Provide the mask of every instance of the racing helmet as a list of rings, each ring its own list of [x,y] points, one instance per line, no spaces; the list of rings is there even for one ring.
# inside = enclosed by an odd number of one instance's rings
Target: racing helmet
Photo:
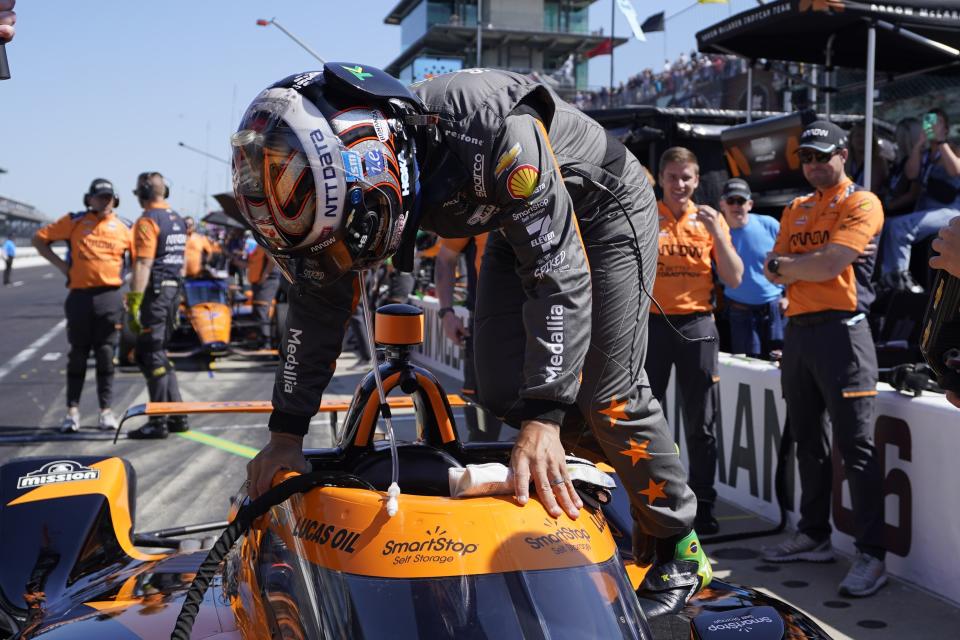
[[[287,279],[296,284],[327,285],[346,273],[375,266],[396,252],[411,216],[418,185],[416,146],[409,119],[422,112],[422,104],[400,82],[378,69],[351,63],[326,63],[323,70],[291,75],[261,92],[248,107],[235,134],[231,136],[233,185],[238,208],[257,241],[272,254]]]

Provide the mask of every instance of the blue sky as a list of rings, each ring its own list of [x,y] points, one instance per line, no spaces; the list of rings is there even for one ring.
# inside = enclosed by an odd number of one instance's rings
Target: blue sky
[[[275,18],[329,60],[351,60],[383,67],[400,53],[400,27],[383,24],[383,18],[397,0],[369,0],[364,3],[335,0],[287,0],[270,2],[249,0],[172,0],[151,3],[127,0],[21,0],[18,4],[17,38],[7,47],[13,78],[0,84],[0,166],[9,172],[0,176],[0,194],[29,203],[50,217],[81,209],[82,196],[95,176],[113,180],[121,197],[120,215],[133,220],[140,213],[131,192],[138,172],[156,169],[170,178],[172,206],[187,216],[217,207],[206,195],[230,189],[228,166],[176,146],[179,140],[224,158],[228,153],[228,138],[247,103],[264,87],[287,75],[316,67],[316,61],[274,27],[257,27],[256,18]],[[727,5],[702,5],[668,22],[668,52],[670,59],[695,47],[694,32],[729,15]],[[660,69],[663,63],[663,34],[655,33],[644,43],[634,41],[616,49],[615,76],[618,82],[648,66]],[[662,2],[633,1],[641,20],[663,8],[669,14],[689,5],[693,0]],[[610,0],[600,0],[591,10],[591,28],[609,32]],[[609,59],[602,57],[591,62],[591,85],[608,81]],[[732,0],[734,13],[755,6],[755,0]],[[627,23],[618,12],[616,35],[628,35]]]

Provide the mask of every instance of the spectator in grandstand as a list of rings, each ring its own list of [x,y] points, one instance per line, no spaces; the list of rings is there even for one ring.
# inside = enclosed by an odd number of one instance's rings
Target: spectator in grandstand
[[[849,157],[847,162],[846,173],[857,185],[865,185],[865,125],[861,122],[855,124],[851,129],[849,135]],[[871,190],[882,199],[885,193],[889,171],[886,159],[881,154],[878,136],[874,135],[872,145]]]
[[[913,117],[902,119],[897,125],[895,133],[896,155],[890,166],[885,190],[884,211],[887,219],[897,215],[912,212],[920,195],[921,185],[919,181],[909,179],[906,175],[906,165],[910,157],[916,141],[922,137],[923,133],[920,121]]]
[[[834,444],[842,456],[851,496],[857,557],[838,589],[843,595],[870,596],[886,583],[882,478],[872,438],[878,371],[876,353],[866,315],[874,296],[870,282],[876,256],[861,255],[882,230],[883,208],[877,196],[859,188],[843,173],[848,154],[845,131],[828,121],[814,121],[801,134],[798,154],[805,178],[817,191],[796,199],[784,210],[775,250],[769,254],[764,274],[775,284],[786,286],[789,303],[780,378],[791,432],[796,443],[802,494],[797,534],[778,545],[764,550],[763,559],[770,562],[810,561],[821,562],[832,560],[830,516],[832,487],[831,452],[823,418],[824,410],[829,415]]]
[[[473,314],[479,273],[488,233],[468,238],[442,238],[439,242],[440,247],[435,260],[435,274],[436,294],[440,305],[439,314],[446,337],[461,347],[464,364],[464,377],[461,394],[476,402],[476,371],[474,361],[472,333],[473,329]],[[466,407],[465,414],[470,441],[494,441],[498,439],[502,423],[491,413],[476,407]],[[467,283],[465,307],[471,313],[466,327],[453,308],[454,287],[461,254],[465,257]]]
[[[66,276],[69,290],[64,307],[67,323],[67,337],[70,348],[68,355],[66,375],[66,396],[67,412],[60,426],[61,433],[76,433],[80,427],[79,405],[86,374],[88,357],[92,349],[96,362],[96,378],[99,409],[98,426],[104,430],[116,429],[117,421],[111,409],[114,372],[114,353],[118,340],[118,327],[122,320],[123,306],[120,290],[123,284],[122,273],[125,255],[132,253],[133,241],[131,231],[114,213],[114,208],[119,202],[111,182],[104,179],[94,179],[84,197],[85,211],[68,214],[36,231],[32,243],[37,252]],[[70,251],[69,264],[51,250],[50,245],[57,241],[66,241]]]
[[[280,271],[274,259],[258,244],[251,253],[247,260],[247,274],[252,286],[252,314],[256,323],[257,333],[257,348],[263,348],[270,345],[272,336],[271,331],[270,313],[280,284]]]
[[[750,213],[753,205],[751,190],[745,180],[736,178],[726,181],[719,205],[729,228],[732,244],[743,264],[743,277],[739,286],[724,288],[724,294],[730,327],[731,351],[759,358],[771,358],[771,354],[779,355],[783,340],[783,315],[786,305],[782,287],[771,283],[764,275],[764,259],[772,249],[779,231],[779,221],[769,216]]]
[[[722,215],[709,206],[695,204],[691,199],[699,183],[699,165],[696,156],[686,148],[674,147],[664,151],[659,164],[663,199],[658,203],[659,223],[659,257],[653,294],[661,306],[651,308],[646,366],[652,392],[662,406],[666,400],[666,390],[672,367],[676,365],[678,387],[683,398],[683,420],[690,461],[689,482],[699,501],[694,530],[704,534],[714,533],[720,528],[713,514],[716,492],[714,488],[717,460],[715,430],[719,408],[717,330],[713,314],[714,273],[728,287],[739,287],[743,272],[743,264],[732,245],[729,228]],[[687,339],[712,336],[712,341]]]
[[[12,10],[15,4],[15,0],[0,0],[0,42],[8,42],[13,39],[15,32],[16,13]]]
[[[952,276],[960,278],[960,217],[954,217],[948,225],[940,229],[938,236],[933,242],[933,249],[940,254],[931,258],[929,262],[930,267],[947,271]],[[960,409],[960,395],[952,391],[947,391],[947,399]]]
[[[206,269],[208,261],[218,250],[214,243],[203,233],[197,232],[194,217],[184,217],[187,233],[187,239],[184,258],[184,275],[188,278],[193,278],[198,276]]]
[[[922,189],[916,212],[892,219],[886,226],[883,238],[881,283],[885,288],[922,293],[924,288],[915,281],[909,270],[912,246],[935,234],[952,219],[960,214],[960,156],[948,141],[949,122],[945,112],[935,108],[924,117],[923,126],[924,135],[915,141],[911,154],[905,166],[905,175],[908,179],[921,181]]]
[[[2,246],[2,256],[4,260],[4,269],[3,282],[4,286],[11,286],[12,267],[16,254],[15,236],[11,231]]]

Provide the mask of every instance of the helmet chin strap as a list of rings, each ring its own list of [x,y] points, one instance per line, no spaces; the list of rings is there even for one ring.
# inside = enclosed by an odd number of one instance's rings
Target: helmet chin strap
[[[376,347],[373,326],[373,317],[368,299],[365,275],[368,271],[364,270],[359,272],[360,295],[365,323],[366,335],[370,351],[373,356],[373,373],[380,401],[379,410],[386,423],[392,463],[391,478],[391,484],[387,491],[386,509],[388,516],[393,517],[398,511],[398,498],[401,492],[398,484],[399,468],[397,445],[393,429],[391,412],[387,400],[376,356]]]

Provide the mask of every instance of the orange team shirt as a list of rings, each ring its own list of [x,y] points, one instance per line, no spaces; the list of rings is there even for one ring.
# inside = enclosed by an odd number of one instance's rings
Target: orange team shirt
[[[134,253],[135,257],[152,258],[156,258],[157,246],[160,233],[160,229],[156,222],[150,218],[141,216],[134,223]],[[170,209],[168,202],[162,201],[152,208],[159,209]]]
[[[802,254],[814,251],[831,243],[848,247],[861,254],[882,229],[884,215],[879,197],[868,191],[857,191],[853,181],[845,176],[840,184],[823,192],[819,191],[796,199],[782,212],[780,229],[774,250],[778,254]],[[828,310],[861,311],[855,263],[847,266],[836,278],[823,282],[799,281],[787,286],[788,307],[786,315],[791,316]]]
[[[251,284],[259,284],[263,278],[265,272],[270,261],[270,257],[263,247],[258,244],[248,258],[247,263],[247,276]]]
[[[89,212],[81,216],[65,215],[54,223],[44,226],[36,233],[36,237],[46,243],[67,240],[70,246],[69,289],[83,289],[97,287],[118,287],[123,284],[122,273],[124,253],[132,250],[132,234],[128,227],[114,214],[101,219],[95,213]]]
[[[653,294],[667,315],[677,315],[713,311],[712,299],[714,288],[712,260],[716,260],[716,249],[713,237],[704,224],[696,218],[697,205],[690,201],[678,220],[662,201],[658,201],[659,227],[659,251],[657,271]],[[729,240],[730,232],[726,222],[721,215],[718,222]],[[655,306],[650,306],[651,313],[659,313]]]
[[[192,277],[199,275],[202,268],[202,255],[205,251],[209,256],[216,252],[216,248],[208,237],[195,231],[187,239],[184,258],[185,262],[185,276]]]
[[[487,239],[488,233],[484,233],[473,237],[476,247],[474,262],[475,272],[479,277],[480,269]],[[458,254],[462,253],[469,242],[471,238],[441,238],[438,244]]]

